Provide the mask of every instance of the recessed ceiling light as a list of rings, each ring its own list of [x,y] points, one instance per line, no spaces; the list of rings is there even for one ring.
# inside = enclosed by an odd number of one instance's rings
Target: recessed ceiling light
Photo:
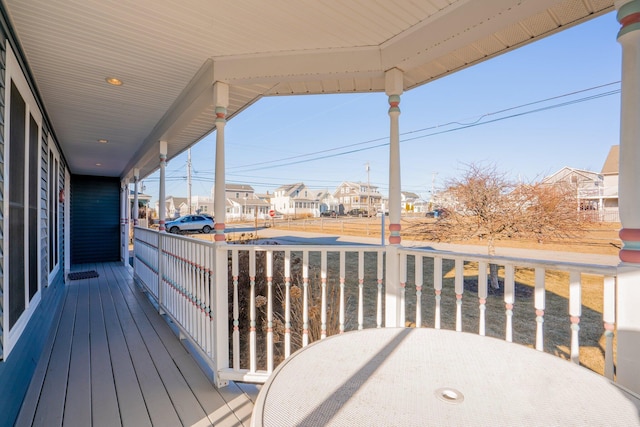
[[[114,77],[108,77],[105,79],[107,83],[108,83],[115,86],[120,86],[124,83],[122,81]]]
[[[102,164],[100,163],[96,163],[96,166],[102,166]]]
[[[100,143],[104,144],[108,143],[108,140],[106,139],[98,139],[97,141]]]

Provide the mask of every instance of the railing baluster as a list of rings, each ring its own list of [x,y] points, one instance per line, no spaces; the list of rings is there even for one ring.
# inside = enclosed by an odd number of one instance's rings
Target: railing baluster
[[[377,328],[382,328],[382,304],[383,294],[382,289],[384,269],[383,254],[380,250],[377,253],[377,320],[376,324]]]
[[[327,251],[322,249],[321,254],[321,339],[326,338],[327,334]]]
[[[358,330],[363,330],[364,312],[364,306],[363,302],[364,298],[363,292],[364,282],[364,251],[358,251]]]
[[[579,324],[581,315],[581,275],[579,271],[570,271],[570,286],[569,284],[570,297],[569,306],[571,326],[571,361],[579,365],[579,332],[580,328]]]
[[[250,349],[250,372],[256,372],[257,366],[256,351],[257,353],[256,344],[256,304],[255,285],[256,263],[256,256],[254,248],[249,250],[249,267],[250,289],[250,343],[249,341]]]
[[[462,302],[464,287],[463,288],[464,272],[464,261],[461,259],[455,259],[455,283],[456,305],[456,331],[461,332],[462,330]]]
[[[479,335],[484,336],[486,335],[486,305],[488,294],[487,269],[487,262],[483,261],[478,261],[478,288],[479,310]]]
[[[285,293],[285,334],[284,338],[285,348],[284,350],[285,354],[285,358],[289,357],[291,353],[291,250],[285,250],[284,261]]]
[[[513,311],[515,299],[515,270],[513,265],[507,264],[505,267],[504,294],[506,321],[506,325],[505,340],[509,342],[513,342]]]
[[[443,279],[442,274],[442,257],[434,257],[434,282],[435,304],[435,314],[434,325],[435,329],[441,329],[441,301],[442,283]]]
[[[339,305],[339,333],[343,333],[345,330],[345,296],[346,262],[346,254],[344,250],[340,250],[340,256],[339,261],[340,265],[339,282],[340,290],[339,299],[340,297]]]
[[[545,281],[545,269],[540,267],[535,267],[535,294],[534,301],[536,312],[536,349],[540,351],[544,351],[544,313],[546,300]]]
[[[269,250],[266,253],[267,295],[267,372],[272,372],[274,363],[274,348],[273,325],[273,251]]]
[[[309,339],[309,318],[308,314],[309,306],[309,292],[308,288],[309,284],[309,251],[305,249],[303,252],[303,334],[302,339],[303,347],[308,345]]]
[[[604,376],[612,380],[614,379],[613,341],[615,326],[615,305],[616,277],[606,276],[604,277],[603,298],[603,319],[605,331],[605,359]]]
[[[233,332],[232,336],[233,342],[233,368],[236,370],[240,369],[240,341],[239,318],[239,302],[238,287],[239,265],[239,251],[236,249],[232,249],[232,269],[233,291]]]
[[[421,301],[423,282],[423,257],[420,255],[415,255],[415,273],[416,295],[416,306],[415,323],[415,327],[418,328],[422,327],[422,322],[421,313],[422,315]]]

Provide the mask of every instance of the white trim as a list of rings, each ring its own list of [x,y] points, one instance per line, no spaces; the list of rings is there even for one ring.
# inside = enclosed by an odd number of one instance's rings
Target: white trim
[[[65,268],[64,273],[64,280],[66,284],[68,275],[70,271],[70,250],[71,246],[70,241],[70,197],[66,197],[64,204],[64,247],[61,255],[64,257],[64,264]],[[60,170],[64,169],[65,176],[64,188],[63,189],[65,193],[70,195],[70,175],[68,170],[65,166],[63,169],[62,163],[60,163]]]
[[[11,261],[9,254],[9,240],[11,231],[9,227],[9,199],[5,197],[2,207],[4,215],[3,221],[4,231],[3,248],[5,268],[3,279],[3,287],[5,291],[3,297],[3,334],[4,338],[3,358],[6,359],[22,334],[41,299],[41,277],[40,266],[41,244],[40,240],[41,234],[39,230],[41,217],[39,202],[37,213],[38,218],[37,237],[38,266],[36,270],[38,288],[30,302],[29,299],[29,247],[28,232],[23,236],[25,247],[23,254],[25,262],[25,308],[13,327],[9,328],[10,321],[9,316],[9,265]],[[33,117],[38,126],[37,145],[41,149],[42,116],[30,88],[10,45],[7,40],[6,47],[5,128],[5,173],[8,173],[11,160],[10,144],[11,81],[15,85],[26,105],[25,118],[25,166],[29,164],[30,117]],[[25,186],[24,190],[25,200],[25,230],[29,230],[29,175],[29,168],[25,167]],[[9,184],[10,177],[6,176],[4,182],[4,194],[9,195]],[[38,170],[38,201],[40,193],[40,170]],[[41,168],[41,156],[39,150],[37,169]]]
[[[48,135],[48,166],[47,199],[47,211],[49,216],[48,227],[51,223],[50,216],[55,214],[54,223],[55,230],[49,228],[49,238],[47,242],[48,248],[47,255],[51,260],[51,250],[55,251],[54,256],[56,263],[52,269],[49,263],[48,284],[51,285],[60,269],[60,251],[59,247],[60,229],[60,223],[58,194],[60,190],[59,179],[61,168],[60,157],[59,152],[51,135]],[[53,247],[49,246],[52,232],[58,237],[58,241],[55,242]],[[51,194],[51,182],[52,176],[54,181],[54,190]],[[51,205],[51,198],[53,198],[54,207],[52,212]],[[57,174],[54,166],[56,161],[58,164]],[[51,160],[51,153],[53,156],[53,163]]]

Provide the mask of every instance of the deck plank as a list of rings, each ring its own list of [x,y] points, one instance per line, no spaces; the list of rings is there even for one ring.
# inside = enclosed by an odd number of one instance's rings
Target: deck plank
[[[112,350],[107,335],[107,329],[101,293],[101,289],[108,283],[101,270],[98,280],[92,280],[90,284],[90,339],[91,361],[91,387],[92,423],[93,427],[108,426],[121,426],[121,421],[112,365]],[[121,357],[129,359],[128,352],[124,354],[114,355],[114,360]]]
[[[63,423],[64,427],[80,427],[91,425],[91,388],[89,334],[90,315],[89,310],[89,293],[91,279],[72,281],[68,286],[77,288],[78,294],[76,309],[75,324],[71,347],[71,357],[69,368]]]
[[[155,323],[156,328],[168,328],[163,319],[157,314],[150,320],[146,315],[143,306],[149,305],[148,301],[140,301],[134,294],[140,291],[132,288],[133,278],[126,280],[116,280],[132,316],[134,318],[154,363],[157,368],[168,394],[172,401],[179,404],[174,405],[183,425],[192,425],[199,422],[208,416],[194,396],[168,350],[158,336],[151,322]],[[180,350],[180,355],[184,355],[186,350]]]
[[[216,426],[233,427],[243,425],[242,421],[236,416],[220,393],[210,382],[185,348],[176,338],[175,333],[164,323],[152,322],[153,327],[165,346],[169,351],[196,398],[208,416],[210,422]],[[148,317],[154,317],[158,315],[153,306],[147,302],[144,294],[134,289],[133,293],[140,301],[140,305]],[[130,287],[136,288],[135,282],[123,278],[121,282],[128,283]],[[237,395],[235,399],[242,399],[246,396]]]
[[[151,421],[130,353],[125,337],[109,287],[112,281],[105,276],[99,285],[100,300],[101,300],[107,337],[109,344],[110,356],[113,373],[113,380],[116,391],[122,425],[127,426],[151,426]]]
[[[75,313],[77,301],[78,287],[69,287],[64,304],[60,326],[57,332],[55,341],[41,393],[40,400],[33,421],[33,425],[50,427],[62,425],[66,395],[68,372],[75,318]]]
[[[113,286],[108,287],[115,304],[117,314],[120,320],[129,350],[151,421],[153,426],[165,426],[169,427],[182,425],[180,419],[166,390],[165,386],[153,361],[152,355],[147,348],[143,337],[130,311],[122,292],[114,278],[108,277]]]
[[[50,325],[42,324],[43,319],[39,317],[37,327],[49,328],[49,333],[45,341],[40,357],[37,362],[33,375],[16,421],[16,426],[27,426],[33,423],[35,414],[41,394],[58,330],[60,325],[67,289],[62,281],[61,277],[48,287],[47,292],[55,292],[56,296],[47,305],[42,307],[43,310],[50,309],[54,310]]]

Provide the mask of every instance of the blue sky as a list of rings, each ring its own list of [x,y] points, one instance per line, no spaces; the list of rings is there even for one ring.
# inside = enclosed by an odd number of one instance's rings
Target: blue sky
[[[620,47],[615,38],[619,27],[613,12],[537,42],[404,93],[400,105],[402,188],[428,199],[433,183],[436,190],[443,187],[447,179],[459,176],[469,162],[491,163],[514,179],[529,181],[539,179],[565,166],[600,171],[610,147],[619,143]],[[272,191],[282,184],[303,182],[312,188],[332,190],[344,180],[367,182],[366,163],[370,166],[370,182],[386,195],[388,191],[388,144],[389,124],[387,96],[381,93],[317,95],[264,98],[228,122],[225,133],[226,140],[227,182],[250,184],[258,192]],[[213,184],[215,157],[215,133],[192,147],[192,195],[209,195]],[[167,168],[167,195],[186,197],[186,153],[171,160]],[[158,197],[158,173],[144,179],[145,193]]]

